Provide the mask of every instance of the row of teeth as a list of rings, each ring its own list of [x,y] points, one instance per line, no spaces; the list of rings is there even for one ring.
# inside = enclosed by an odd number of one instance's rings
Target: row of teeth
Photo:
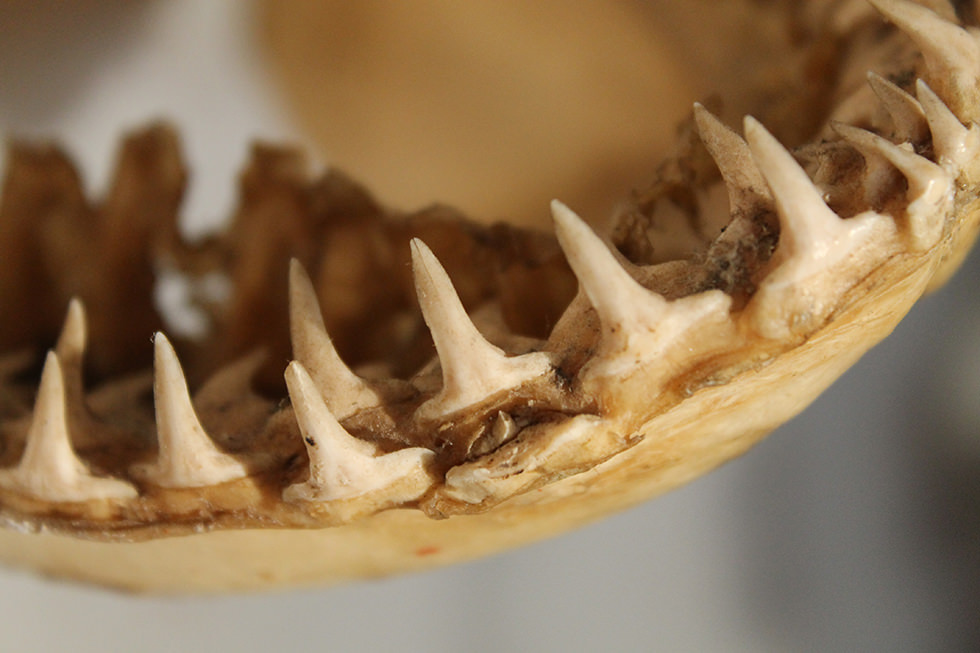
[[[952,207],[956,183],[974,183],[980,139],[977,127],[957,119],[974,105],[980,66],[980,44],[972,33],[907,0],[873,0],[872,5],[914,39],[945,101],[920,79],[914,96],[873,73],[869,85],[893,123],[897,144],[875,133],[845,124],[832,125],[837,134],[866,158],[865,202],[874,207],[893,176],[903,175],[908,187],[904,221],[871,210],[843,220],[825,203],[823,194],[791,154],[752,117],[745,118],[744,140],[698,104],[694,107],[698,129],[728,188],[732,214],[750,215],[760,206],[774,207],[780,222],[780,239],[768,272],[735,325],[729,296],[716,289],[671,301],[644,287],[601,239],[571,209],[555,201],[552,208],[557,237],[602,328],[598,344],[574,380],[575,391],[589,392],[601,380],[628,374],[663,359],[690,361],[699,354],[674,352],[679,336],[698,324],[733,335],[751,333],[774,340],[805,335],[828,320],[854,276],[840,272],[879,265],[867,252],[890,251],[881,244],[901,242],[907,251],[924,251],[939,242]],[[153,384],[158,444],[157,461],[130,466],[130,480],[102,476],[77,457],[71,433],[90,419],[82,385],[82,362],[87,335],[82,303],[72,300],[60,340],[46,358],[22,457],[16,467],[0,470],[0,487],[50,503],[139,499],[140,487],[187,488],[218,485],[248,476],[251,462],[221,450],[207,434],[197,415],[177,355],[165,335],[156,334]],[[282,490],[287,503],[328,502],[377,492],[393,494],[395,503],[415,501],[438,483],[433,467],[434,453],[423,447],[410,447],[385,453],[377,445],[349,434],[342,423],[358,412],[385,405],[400,386],[359,377],[344,364],[327,335],[315,291],[303,268],[294,260],[290,273],[290,314],[294,359],[284,372],[291,403],[309,458],[308,478]],[[554,375],[562,360],[543,343],[540,350],[513,356],[487,341],[468,316],[444,268],[425,244],[416,239],[410,243],[418,301],[436,347],[442,380],[441,389],[415,408],[416,422],[433,426],[467,408],[487,406],[491,398]],[[935,162],[917,154],[912,144],[931,138]],[[517,429],[504,412],[498,420],[510,438]]]

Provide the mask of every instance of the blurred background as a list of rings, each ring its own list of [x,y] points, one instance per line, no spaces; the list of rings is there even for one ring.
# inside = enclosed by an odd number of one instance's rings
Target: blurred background
[[[975,255],[945,289],[921,302],[891,338],[874,350],[802,415],[742,458],[684,488],[592,527],[510,553],[436,572],[330,589],[227,598],[140,598],[43,579],[18,571],[0,569],[0,651],[153,651],[313,649],[353,651],[653,650],[678,651],[980,651],[980,297],[976,291],[980,259]],[[119,132],[162,116],[179,126],[194,176],[185,212],[192,233],[211,229],[232,208],[235,174],[252,139],[302,141],[257,44],[254,5],[227,0],[132,2],[122,0],[76,3],[67,12],[59,1],[0,3],[0,126],[3,136],[58,137],[76,157],[94,194],[105,185]]]

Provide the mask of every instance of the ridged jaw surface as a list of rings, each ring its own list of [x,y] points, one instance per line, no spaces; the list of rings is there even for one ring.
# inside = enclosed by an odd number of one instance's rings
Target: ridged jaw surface
[[[896,324],[922,293],[946,280],[978,231],[980,44],[971,3],[874,1],[778,4],[800,33],[794,54],[804,65],[820,59],[829,99],[816,117],[771,107],[771,125],[747,116],[737,130],[698,103],[685,127],[678,156],[602,230],[595,231],[572,207],[552,202],[553,236],[502,225],[480,226],[441,206],[409,214],[386,210],[339,171],[311,178],[299,154],[258,146],[241,179],[241,199],[228,231],[192,245],[179,237],[175,222],[186,175],[171,131],[152,127],[124,141],[114,184],[100,203],[86,201],[73,168],[56,148],[12,145],[0,209],[0,463],[0,558],[53,573],[126,588],[162,591],[214,591],[331,582],[446,564],[520,544],[590,521],[686,482],[739,454],[799,411]],[[162,274],[180,275],[211,328],[200,338],[169,334],[153,303],[154,285]],[[794,134],[800,122],[821,125],[789,150],[773,134]]]

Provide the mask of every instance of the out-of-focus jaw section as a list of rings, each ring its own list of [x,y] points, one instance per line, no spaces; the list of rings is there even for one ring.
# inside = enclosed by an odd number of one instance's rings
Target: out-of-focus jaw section
[[[557,199],[551,205],[554,237],[502,225],[480,226],[441,206],[410,214],[386,210],[339,172],[311,179],[293,154],[260,149],[243,180],[243,197],[231,229],[201,244],[184,243],[173,232],[174,215],[154,209],[163,236],[153,237],[142,212],[127,255],[122,218],[137,209],[118,198],[88,205],[60,156],[14,158],[0,207],[0,252],[17,253],[0,272],[0,314],[7,323],[23,311],[31,329],[0,328],[0,509],[4,522],[41,542],[36,551],[11,545],[10,559],[58,573],[130,587],[176,590],[325,582],[449,563],[558,532],[671,489],[740,454],[806,405],[891,329],[924,291],[945,279],[964,256],[978,230],[980,41],[945,2],[870,1],[901,33],[871,18],[870,6],[837,23],[805,3],[785,3],[794,21],[821,15],[799,32],[815,43],[881,45],[880,69],[860,72],[867,86],[840,95],[846,122],[827,120],[814,140],[789,149],[774,134],[794,129],[746,117],[740,134],[702,104],[695,104],[681,152],[661,168],[657,181],[599,229]],[[147,339],[167,321],[152,309],[127,303],[154,267],[166,266],[191,284],[217,274],[231,287],[228,299],[201,298],[196,307],[211,318],[212,331],[199,340],[160,333],[139,354],[128,331],[115,343],[105,324],[127,331],[126,311],[136,306]],[[126,151],[141,150],[168,198],[184,180],[160,127],[130,139]],[[171,547],[148,546],[157,563],[128,579],[100,570],[114,549],[176,536]],[[73,287],[65,237],[93,216],[113,238],[80,242],[85,278]],[[277,546],[252,560],[220,553],[252,534]],[[346,568],[296,559],[315,540],[329,543]],[[152,198],[154,179],[133,173],[124,155],[118,177]],[[681,260],[665,260],[656,234],[678,230],[667,248],[688,248]],[[74,561],[60,560],[70,537],[105,541],[80,547]],[[99,253],[106,253],[114,279],[100,281]],[[844,60],[824,74],[853,78]],[[214,578],[192,577],[205,559]],[[60,332],[50,316],[68,306]],[[231,563],[249,570],[235,582]]]

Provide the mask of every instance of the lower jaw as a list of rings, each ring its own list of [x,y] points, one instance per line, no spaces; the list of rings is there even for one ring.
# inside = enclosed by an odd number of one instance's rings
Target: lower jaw
[[[152,398],[145,388],[125,409],[100,413],[94,404],[119,406],[126,387],[117,378],[131,362],[124,341],[147,337],[114,332],[132,286],[107,277],[104,250],[86,265],[98,282],[82,294],[93,321],[87,381],[104,388],[68,407],[67,429],[86,465],[132,486],[134,497],[45,497],[38,470],[11,474],[3,495],[4,517],[12,528],[0,532],[0,557],[41,571],[134,590],[214,591],[335,582],[447,564],[530,542],[599,518],[682,484],[741,453],[796,413],[893,328],[924,290],[947,276],[975,236],[978,222],[971,162],[942,162],[937,124],[906,124],[853,82],[870,60],[896,79],[922,77],[955,107],[961,124],[972,125],[974,105],[956,98],[956,83],[932,73],[902,36],[887,32],[869,16],[788,49],[802,75],[819,69],[820,110],[814,110],[798,80],[738,96],[732,105],[764,110],[775,133],[786,134],[820,187],[800,188],[800,177],[757,127],[746,126],[749,146],[717,145],[730,134],[699,113],[699,130],[725,174],[764,183],[720,182],[706,151],[688,138],[651,187],[618,214],[611,238],[620,250],[614,257],[557,206],[558,239],[573,269],[563,267],[554,240],[447,221],[445,210],[386,215],[384,224],[350,219],[373,202],[344,180],[307,180],[293,154],[270,150],[259,153],[244,180],[245,197],[233,231],[204,248],[142,234],[134,250],[173,263],[187,276],[218,269],[231,279],[232,299],[220,307],[213,334],[203,342],[176,343],[191,380],[211,377],[256,346],[288,351],[286,261],[294,255],[314,271],[326,323],[345,357],[375,369],[408,369],[411,376],[377,407],[301,397],[306,371],[315,383],[324,345],[315,324],[321,310],[302,309],[301,273],[293,278],[291,407],[281,398],[280,367],[259,378],[269,396],[246,392],[248,375],[212,392],[197,392],[195,410],[222,455],[244,461],[251,474],[194,489],[132,473],[158,456]],[[554,371],[480,398],[466,395],[481,366],[458,382],[464,408],[445,411],[447,373],[417,357],[372,356],[394,338],[408,351],[424,350],[407,267],[409,237],[444,238],[434,246],[468,307],[485,302],[503,313],[508,329],[489,319],[482,328],[511,358],[543,352]],[[342,428],[378,448],[371,456],[337,463],[373,465],[397,451],[418,449],[423,490],[407,500],[391,501],[384,493],[404,479],[371,478],[361,494],[324,486],[307,464],[332,436],[311,427],[322,410],[337,412]],[[177,197],[183,180],[168,151],[157,133],[131,141],[129,164],[121,164],[117,194],[99,208],[109,218],[131,189]],[[6,351],[51,347],[66,283],[65,275],[17,303],[8,272],[4,310],[34,314],[37,330],[5,335]],[[832,114],[900,141],[899,132],[928,129],[913,145],[918,161],[945,165],[909,175],[880,151],[857,150],[821,122]],[[414,267],[426,323],[449,333],[452,298],[439,283],[438,263],[415,244]],[[850,243],[841,235],[821,245],[820,233],[838,230],[812,201],[823,195],[850,225],[869,208],[879,237],[844,255],[813,255],[813,246],[836,252]],[[4,418],[7,467],[20,470],[39,415],[13,408]],[[642,334],[625,341],[619,334],[635,306],[604,306],[608,295],[642,298],[663,321],[639,324]],[[718,190],[728,191],[733,203],[718,224],[772,239],[707,234],[700,210],[717,205]],[[351,252],[373,253],[378,241],[403,249],[384,262],[384,281]],[[158,341],[156,417],[180,389],[159,371],[168,353]],[[954,193],[923,213],[917,186],[941,184],[948,176]],[[12,396],[28,396],[42,364],[36,354],[33,367],[8,385]],[[535,287],[520,293],[481,280],[504,269],[504,280],[531,279]],[[648,298],[609,267],[625,253]],[[306,210],[310,194],[349,212],[338,217]],[[68,388],[73,350],[64,336],[55,348]],[[503,411],[518,430],[495,442],[490,431]],[[574,288],[573,270],[583,289],[557,322],[550,305],[564,306]],[[122,251],[117,274],[148,269]],[[282,328],[254,329],[254,314],[272,315]],[[313,501],[286,500],[295,485],[321,497]],[[382,296],[388,328],[369,327]],[[353,271],[361,284],[354,293],[336,289]],[[518,216],[539,199],[514,194]],[[89,418],[111,427],[91,433],[78,424]],[[514,322],[537,310],[523,325],[525,339],[512,333]],[[170,237],[172,220],[146,224]],[[765,21],[789,24],[788,13],[765,14]],[[153,327],[161,318],[148,308],[140,321]],[[234,413],[239,430],[228,433],[222,422]],[[466,251],[486,257],[477,273]],[[319,349],[298,347],[296,338],[317,340]],[[329,235],[311,246],[306,232]]]

